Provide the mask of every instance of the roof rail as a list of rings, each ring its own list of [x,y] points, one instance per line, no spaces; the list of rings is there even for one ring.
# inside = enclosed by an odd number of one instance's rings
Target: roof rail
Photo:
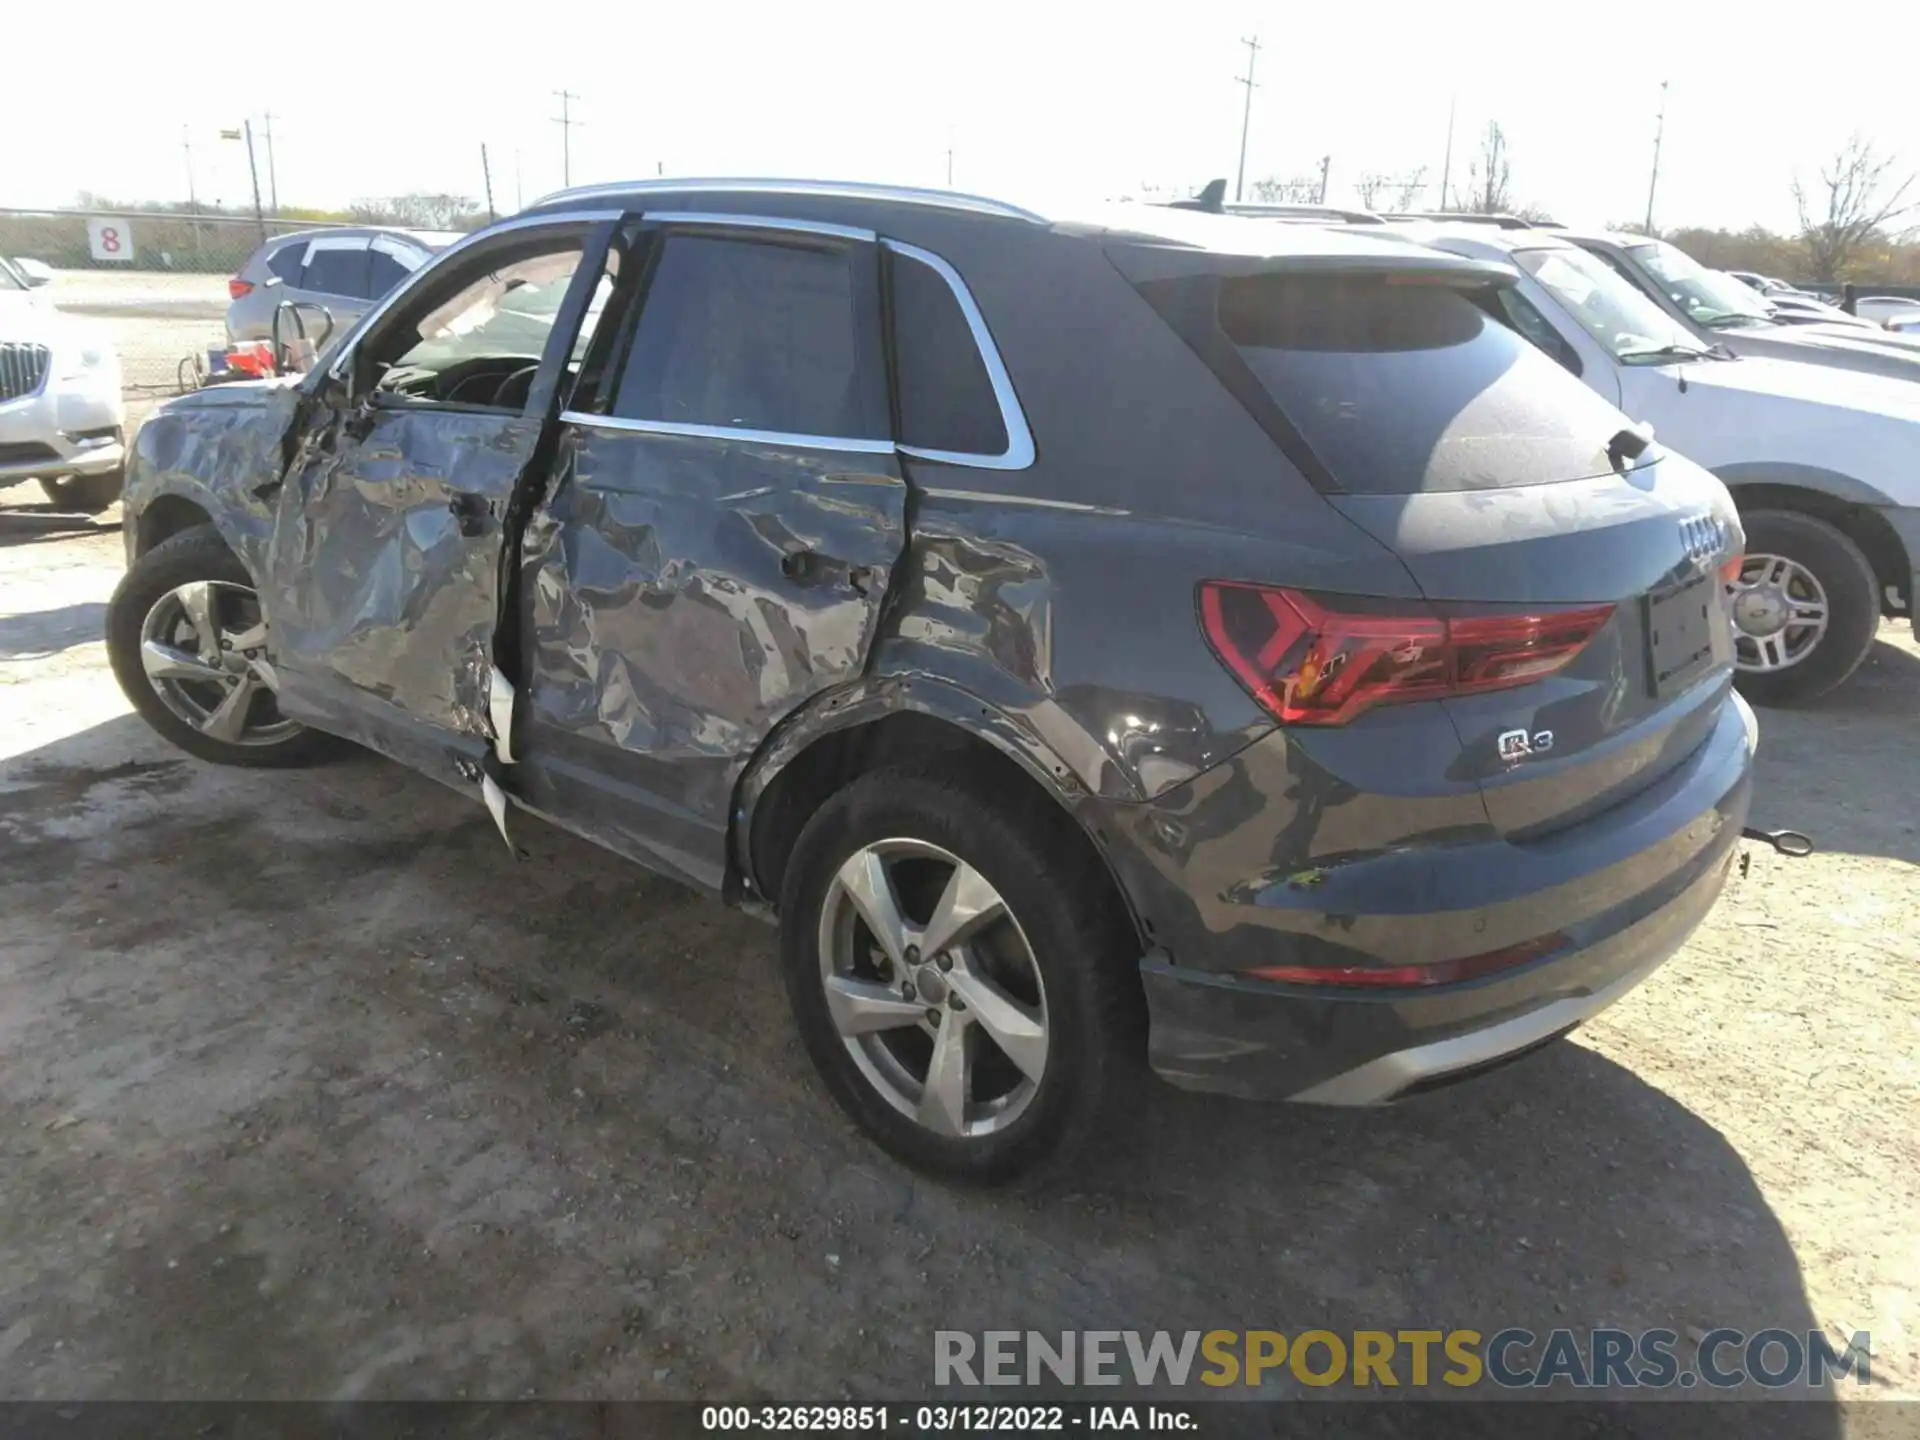
[[[1267,204],[1261,203],[1227,205],[1225,213],[1244,217],[1319,221],[1364,224],[1384,224],[1386,219],[1380,214],[1369,210],[1313,204],[1293,203]]]
[[[1385,213],[1382,218],[1393,220],[1423,220],[1495,226],[1504,229],[1555,228],[1560,223],[1551,219],[1531,219],[1507,213],[1458,212],[1454,211],[1404,211]]]
[[[693,178],[660,178],[569,187],[538,198],[529,209],[561,201],[597,200],[652,193],[724,192],[885,200],[959,210],[1040,224],[1050,223],[1043,215],[1004,201],[952,191],[863,182],[770,178],[697,177]]]

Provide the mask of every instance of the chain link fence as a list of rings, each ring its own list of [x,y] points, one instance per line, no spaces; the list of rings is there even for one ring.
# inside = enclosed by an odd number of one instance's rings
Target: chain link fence
[[[323,222],[162,213],[0,209],[0,255],[17,261],[30,278],[51,274],[38,291],[61,311],[89,318],[105,329],[119,354],[125,391],[130,401],[172,393],[193,385],[191,357],[198,356],[204,369],[208,349],[226,344],[224,319],[230,297],[227,282],[265,239],[297,231],[330,228]]]

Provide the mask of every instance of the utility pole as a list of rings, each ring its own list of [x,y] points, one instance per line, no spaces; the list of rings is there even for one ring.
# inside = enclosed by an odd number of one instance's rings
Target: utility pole
[[[1243,107],[1243,122],[1234,198],[1237,204],[1243,199],[1244,177],[1252,94],[1256,87],[1254,79],[1255,67],[1260,43],[1257,36],[1243,39],[1241,43],[1247,47],[1249,52],[1247,71],[1245,77],[1236,77],[1236,81],[1247,87]]]
[[[1439,209],[1444,212],[1448,207],[1448,194],[1450,179],[1450,168],[1454,135],[1455,118],[1457,103],[1457,95],[1450,98],[1448,122],[1446,136],[1446,149],[1443,165],[1443,172],[1440,193]]]
[[[189,212],[197,217],[198,207],[189,127],[183,124],[182,131],[188,189]],[[203,250],[202,228],[196,218],[192,227],[196,256],[202,255]]]
[[[562,128],[563,142],[563,186],[570,186],[570,130],[583,123],[571,119],[570,110],[571,101],[580,97],[565,89],[558,92],[553,92],[562,102],[562,114],[554,120]]]
[[[266,228],[262,209],[251,123],[250,118],[244,122],[244,135],[248,156],[255,215],[261,243],[264,244],[267,238]]]
[[[1321,167],[1321,175],[1317,203],[1324,206],[1327,201],[1331,155],[1323,156]]]
[[[1654,203],[1664,131],[1664,119],[1669,81],[1663,81],[1661,85],[1661,96],[1656,128],[1645,225],[1645,234],[1653,234]]]
[[[273,114],[268,110],[264,115],[265,127],[265,140],[269,166],[270,208],[277,218],[278,212],[277,187],[277,174],[275,162],[272,126]]]
[[[480,148],[489,225],[493,223],[496,218],[487,145],[482,141]]]

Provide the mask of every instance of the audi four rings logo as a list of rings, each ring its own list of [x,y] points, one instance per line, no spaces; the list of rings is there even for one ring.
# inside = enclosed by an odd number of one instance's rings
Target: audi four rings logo
[[[1681,538],[1689,560],[1704,562],[1716,557],[1725,546],[1725,524],[1716,515],[1699,515],[1680,521]]]

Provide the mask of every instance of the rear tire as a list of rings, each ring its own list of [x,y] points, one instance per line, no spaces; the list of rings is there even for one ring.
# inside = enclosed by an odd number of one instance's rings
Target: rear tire
[[[957,1180],[992,1183],[1060,1164],[1092,1143],[1125,1131],[1129,1100],[1145,1070],[1145,1006],[1136,968],[1137,945],[1100,864],[1045,797],[1001,793],[961,767],[882,770],[863,776],[824,804],[799,835],[786,868],[781,899],[781,957],[792,1008],[809,1056],[841,1109],[884,1148],[912,1167]],[[902,943],[909,965],[891,963],[846,884],[875,854],[899,857],[880,862],[905,927],[894,939],[937,941],[943,899],[962,915],[984,902],[984,920],[930,956]],[[863,1034],[848,1019],[848,992],[854,987],[885,1025]],[[932,1081],[942,1055],[958,1056],[958,1081],[936,1089]],[[829,1005],[832,981],[846,982]]]
[[[1864,659],[1874,641],[1880,613],[1877,579],[1869,561],[1854,542],[1829,523],[1792,510],[1757,510],[1741,516],[1747,537],[1743,582],[1765,575],[1764,557],[1775,557],[1787,563],[1783,573],[1793,577],[1789,596],[1810,597],[1816,588],[1825,606],[1825,629],[1805,644],[1794,630],[1780,634],[1775,645],[1745,635],[1736,623],[1737,686],[1752,703],[1765,706],[1804,704],[1827,694],[1844,682]],[[1738,617],[1742,601],[1739,589],[1733,596]]]
[[[88,514],[100,514],[120,499],[124,485],[125,474],[124,467],[98,474],[73,476],[58,480],[44,479],[39,483],[51,503],[63,509]]]
[[[341,745],[331,737],[279,718],[270,694],[236,659],[224,673],[216,664],[202,662],[201,669],[214,678],[192,678],[192,662],[217,652],[217,640],[206,644],[183,607],[179,616],[165,610],[185,587],[202,587],[217,593],[214,608],[220,612],[211,628],[240,629],[258,621],[246,614],[255,586],[250,574],[211,526],[198,526],[175,535],[139,558],[122,578],[107,606],[106,645],[115,676],[131,704],[155,731],[182,750],[216,764],[274,768],[306,765],[324,758]],[[171,682],[172,703],[162,695],[149,652],[155,616],[167,621],[164,641],[180,654],[180,671]],[[190,723],[181,711],[209,720],[219,712],[223,699],[244,682],[254,693],[242,697],[237,725]]]

